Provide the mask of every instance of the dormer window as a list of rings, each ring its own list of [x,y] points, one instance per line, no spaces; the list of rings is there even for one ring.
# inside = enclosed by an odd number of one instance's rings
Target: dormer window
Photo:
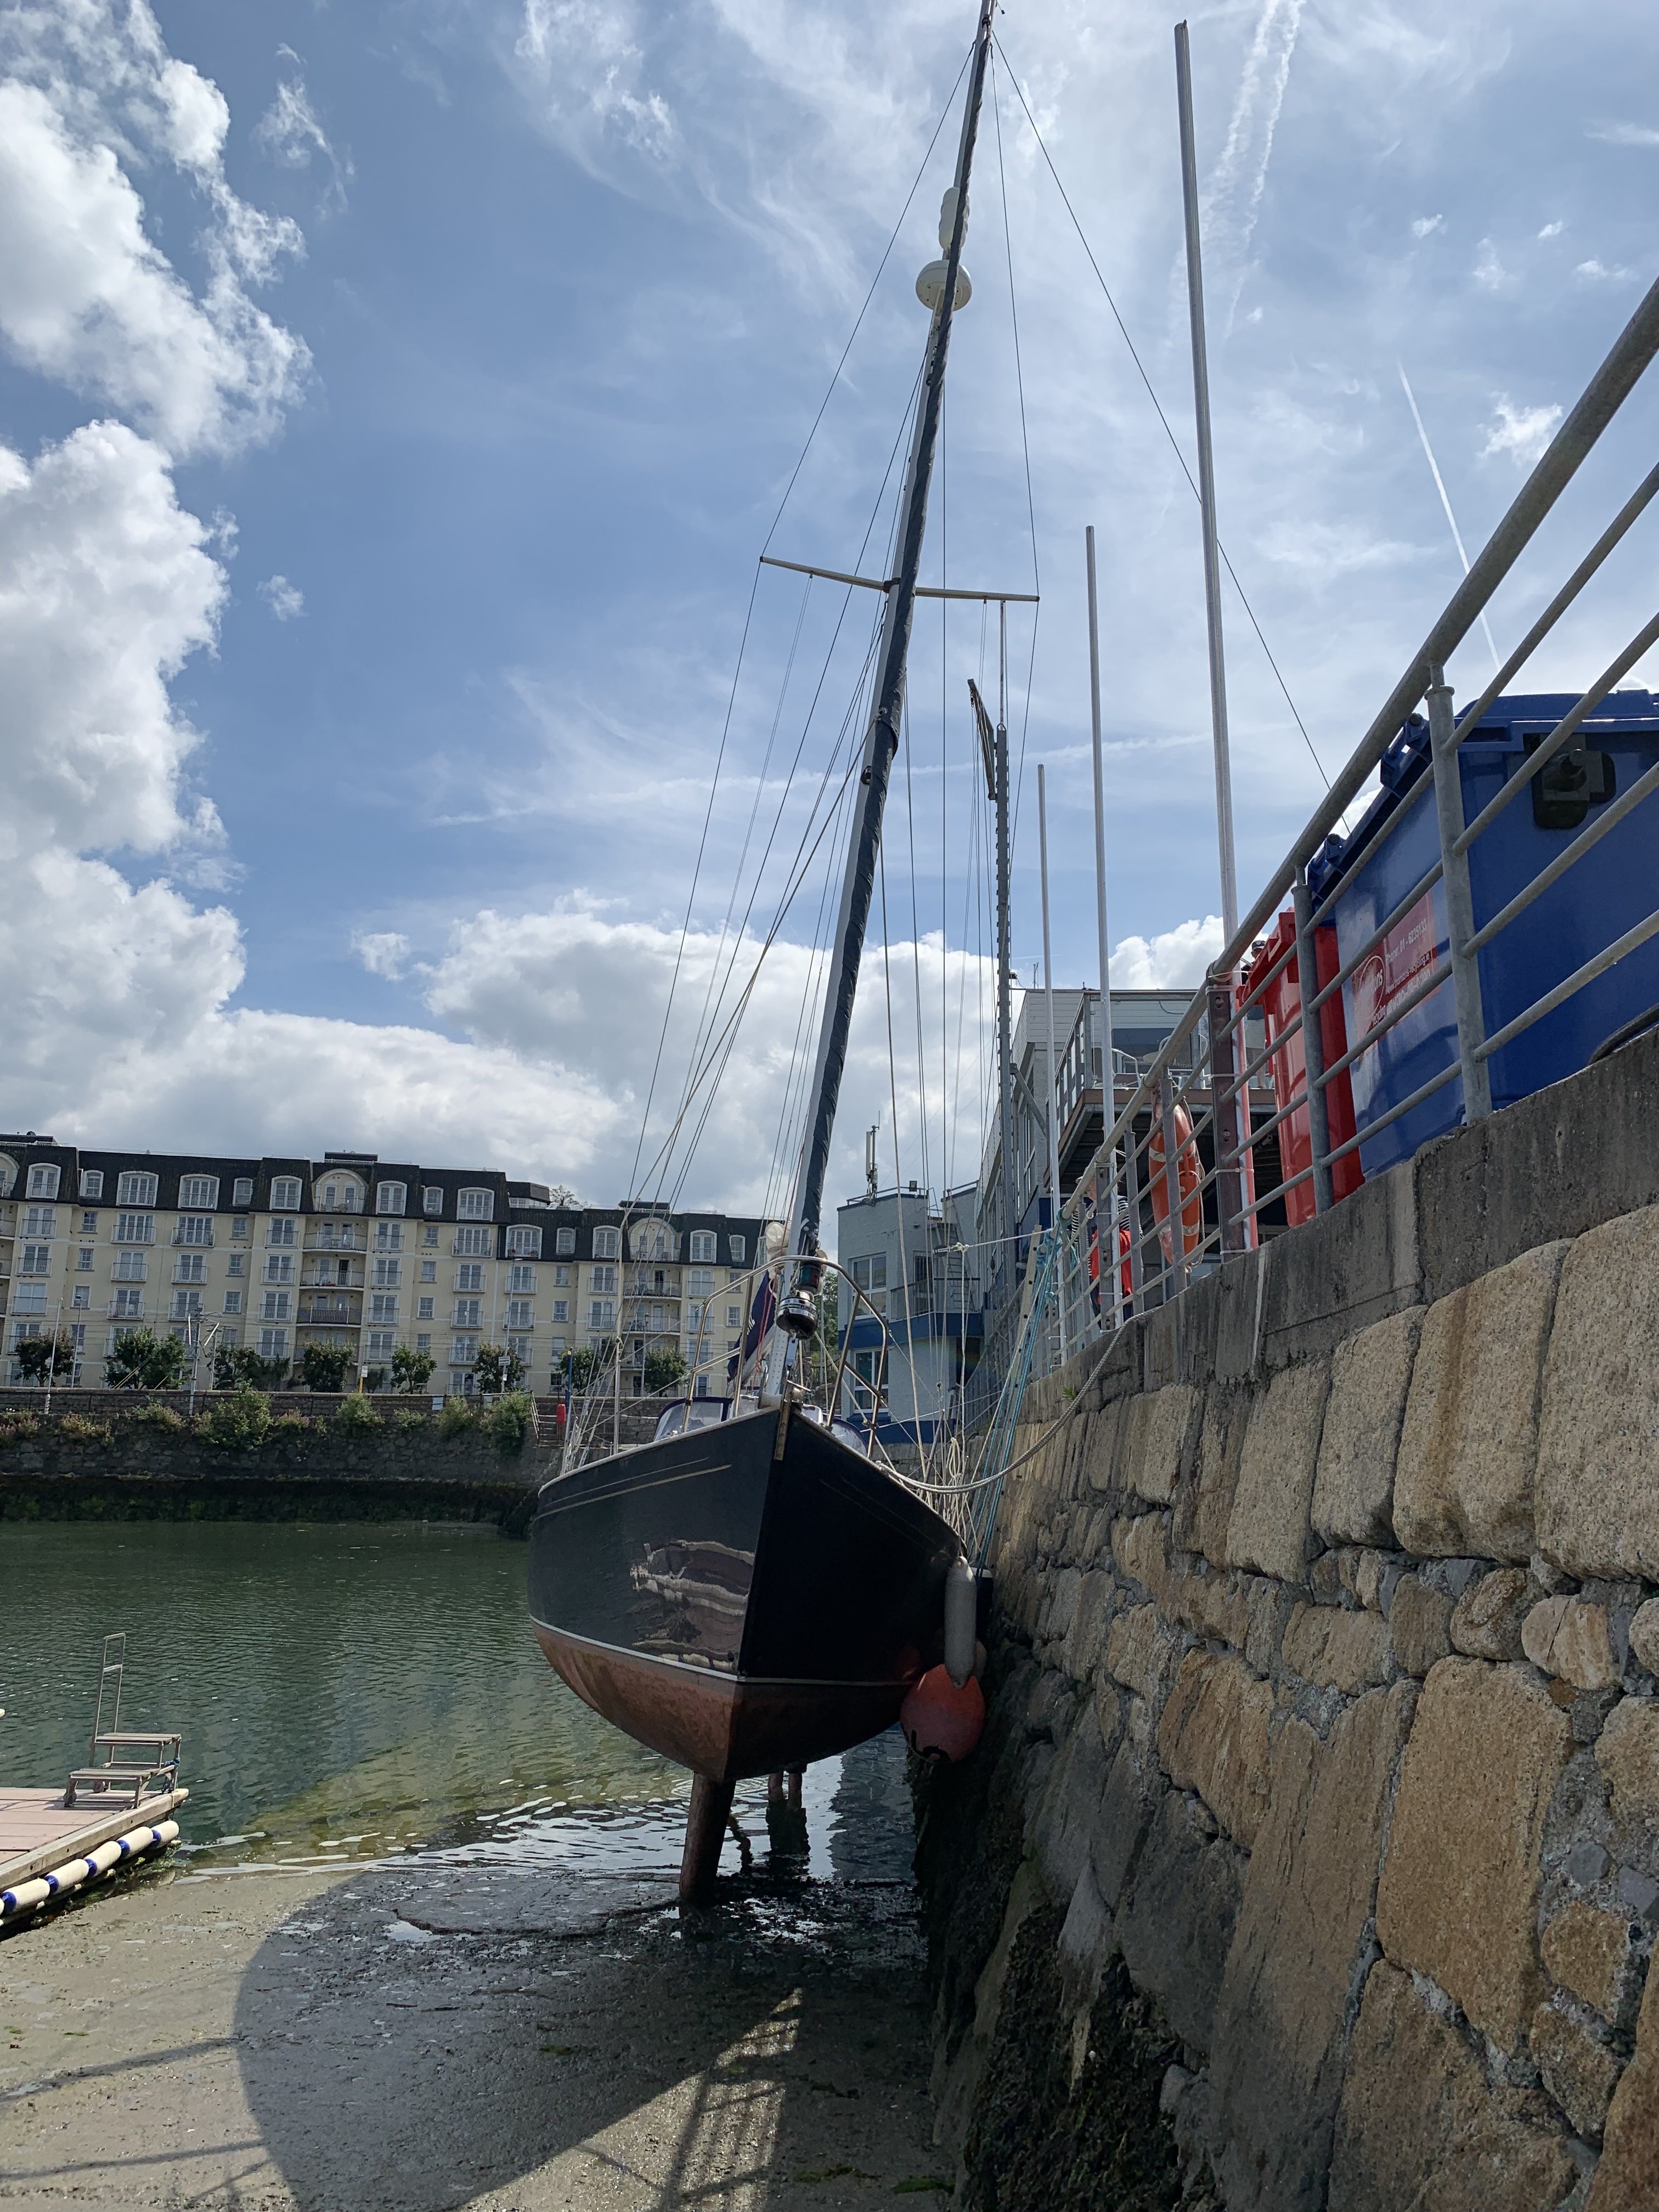
[[[155,1173],[127,1170],[118,1177],[118,1204],[122,1206],[152,1207],[156,1202],[158,1179]]]
[[[233,1207],[239,1209],[246,1208],[252,1206],[253,1195],[253,1180],[250,1177],[235,1178],[233,1186]]]
[[[218,1201],[219,1179],[216,1176],[198,1175],[181,1176],[178,1204],[181,1209],[211,1209],[216,1207]]]
[[[30,1166],[27,1176],[27,1194],[32,1199],[55,1200],[58,1195],[61,1170],[56,1163],[38,1163]]]
[[[99,1200],[102,1199],[104,1177],[101,1170],[82,1170],[80,1179],[80,1195],[83,1200]]]
[[[403,1182],[383,1182],[377,1185],[375,1204],[378,1214],[401,1216],[406,1212],[406,1186]]]
[[[270,1186],[270,1208],[277,1212],[297,1212],[301,1205],[302,1186],[299,1177],[274,1177]]]
[[[487,1188],[471,1188],[459,1190],[457,1194],[457,1217],[461,1220],[488,1221],[493,1219],[494,1192]]]
[[[441,1214],[443,1206],[443,1194],[441,1187],[429,1186],[423,1188],[422,1205],[425,1214],[428,1216],[437,1216]]]

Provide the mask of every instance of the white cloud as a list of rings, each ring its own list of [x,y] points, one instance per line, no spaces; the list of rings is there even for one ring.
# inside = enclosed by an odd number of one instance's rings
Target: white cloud
[[[1445,231],[1446,226],[1444,216],[1437,213],[1432,216],[1414,219],[1411,226],[1413,235],[1420,240],[1435,233]]]
[[[163,51],[153,18],[141,3],[122,12],[87,0],[73,9],[13,10],[0,26],[0,336],[25,367],[121,410],[177,453],[230,451],[271,434],[303,381],[309,357],[304,344],[252,301],[246,283],[268,280],[283,256],[303,250],[298,229],[252,209],[228,189],[220,161],[228,112],[216,88]],[[199,242],[206,276],[198,295],[146,234],[143,205],[128,173],[150,160],[167,160],[188,176],[206,203],[210,220]]]
[[[1585,283],[1624,284],[1635,280],[1636,272],[1632,269],[1620,265],[1608,265],[1593,257],[1577,265],[1574,274]]]
[[[399,980],[408,969],[411,950],[409,937],[399,932],[357,933],[352,939],[352,946],[365,969],[371,974],[392,981]]]
[[[1190,919],[1149,939],[1139,935],[1128,935],[1112,949],[1111,979],[1114,989],[1146,988],[1195,989],[1203,981],[1207,967],[1221,953],[1225,941],[1220,916],[1208,915],[1202,920]]]
[[[258,592],[264,599],[276,619],[284,623],[300,617],[304,611],[304,593],[280,573],[276,573],[258,586]]]
[[[672,110],[662,94],[645,82],[641,46],[632,6],[624,0],[525,0],[515,55],[539,94],[544,120],[572,153],[592,162],[606,138],[617,137],[628,147],[660,162],[676,150],[678,134]]]
[[[295,54],[286,46],[278,54],[291,65],[292,73],[281,80],[273,102],[254,127],[254,138],[277,162],[292,168],[308,169],[314,156],[320,156],[329,169],[329,180],[322,204],[326,211],[337,212],[345,205],[345,185],[352,173],[350,161],[337,155],[313,106]]]
[[[1494,419],[1486,428],[1486,436],[1481,449],[1482,458],[1504,454],[1529,467],[1540,457],[1563,416],[1563,406],[1554,403],[1531,407],[1516,406],[1506,395],[1498,395],[1495,402]]]
[[[1585,135],[1592,139],[1619,146],[1650,148],[1659,147],[1659,129],[1626,122],[1613,122],[1588,125]]]
[[[1543,226],[1537,234],[1539,240],[1543,241],[1552,240],[1562,234],[1566,226],[1563,220],[1556,219]]]
[[[1476,261],[1472,273],[1476,284],[1484,289],[1496,292],[1508,288],[1514,281],[1499,258],[1493,242],[1490,238],[1483,238],[1478,244]]]

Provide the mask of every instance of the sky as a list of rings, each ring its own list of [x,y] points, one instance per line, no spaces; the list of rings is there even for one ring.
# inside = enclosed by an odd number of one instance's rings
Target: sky
[[[758,554],[880,574],[925,317],[912,292],[948,179],[972,0],[258,0],[12,1],[0,29],[0,1125],[90,1144],[249,1154],[350,1146],[562,1182],[597,1205],[641,1190],[744,1210],[784,1203],[873,598],[757,566]],[[1458,580],[1458,558],[1403,386],[1407,380],[1472,554],[1652,280],[1659,143],[1650,9],[1250,0],[1191,16],[1220,532],[1311,742],[1305,742],[1232,591],[1225,605],[1239,883],[1249,904]],[[1014,953],[1027,981],[1041,953],[1034,767],[1047,766],[1056,984],[1097,981],[1082,533],[1098,533],[1113,981],[1193,985],[1219,939],[1200,542],[1194,498],[1102,288],[1104,280],[1190,467],[1193,457],[1170,15],[1136,0],[1011,0],[981,130],[924,577],[1041,596],[1010,611],[1010,724],[1020,774]],[[861,1187],[863,1129],[879,1122],[883,1177],[962,1182],[978,1166],[990,994],[982,807],[965,678],[995,691],[995,624],[934,601],[917,616],[908,714],[831,1172],[831,1203]],[[1504,650],[1650,463],[1656,400],[1641,386],[1491,611]],[[1650,520],[1532,665],[1528,689],[1585,682],[1651,611]],[[1464,696],[1491,671],[1478,630],[1450,670]],[[1033,118],[1094,255],[1092,267],[1033,135]]]

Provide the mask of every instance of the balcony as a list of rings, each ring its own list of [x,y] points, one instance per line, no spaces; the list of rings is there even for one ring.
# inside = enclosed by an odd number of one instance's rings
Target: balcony
[[[300,1324],[356,1328],[361,1323],[361,1294],[342,1291],[325,1291],[302,1290],[298,1304],[297,1320]]]
[[[313,1255],[306,1260],[302,1273],[302,1283],[307,1285],[335,1289],[361,1290],[364,1285],[364,1267],[362,1262]]]
[[[359,1251],[368,1249],[368,1225],[348,1221],[340,1222],[313,1220],[306,1224],[305,1248],[312,1251]]]

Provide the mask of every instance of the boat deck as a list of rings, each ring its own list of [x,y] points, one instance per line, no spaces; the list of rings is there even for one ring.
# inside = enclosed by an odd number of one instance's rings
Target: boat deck
[[[188,1789],[154,1792],[134,1805],[128,1798],[119,1804],[101,1806],[84,1794],[76,1805],[65,1807],[64,1790],[29,1789],[0,1784],[0,1889],[13,1888],[137,1827],[166,1820],[188,1798]]]

